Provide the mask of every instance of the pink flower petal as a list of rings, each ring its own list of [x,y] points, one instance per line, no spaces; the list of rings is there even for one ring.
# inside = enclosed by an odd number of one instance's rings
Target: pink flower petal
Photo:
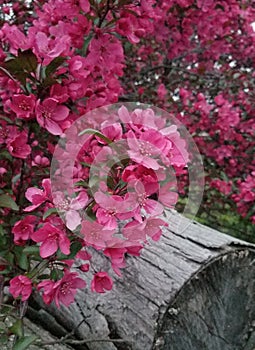
[[[46,258],[52,255],[57,252],[58,246],[56,240],[51,239],[47,239],[41,244],[40,249],[40,255],[42,258]]]

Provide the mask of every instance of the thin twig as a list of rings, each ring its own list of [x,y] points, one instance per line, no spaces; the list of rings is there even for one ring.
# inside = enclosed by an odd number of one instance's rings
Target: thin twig
[[[105,19],[110,9],[110,0],[107,0],[106,8],[104,13],[100,19],[98,26],[100,28],[102,26],[103,22]]]
[[[3,299],[3,297],[4,293],[3,295],[4,287],[4,276],[2,275],[0,275],[0,311],[1,309],[1,308],[3,304],[2,305]]]
[[[40,342],[39,345],[44,346],[49,345],[60,344],[79,345],[85,344],[87,343],[104,342],[121,343],[125,343],[129,344],[133,343],[129,340],[121,339],[104,339],[106,338],[100,339],[86,339],[78,340],[68,339],[64,339],[66,336],[58,340],[47,342]]]
[[[4,68],[0,66],[0,70],[3,72],[11,79],[16,83],[18,83],[18,81],[9,73],[11,72],[7,72],[9,71]]]

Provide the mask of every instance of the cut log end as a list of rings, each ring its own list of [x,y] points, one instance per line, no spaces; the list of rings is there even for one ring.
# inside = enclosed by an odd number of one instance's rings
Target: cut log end
[[[153,345],[153,350],[196,350],[200,349],[215,350],[255,350],[255,304],[254,300],[255,280],[255,252],[247,249],[241,249],[236,251],[224,254],[213,261],[192,276],[177,294],[170,304],[161,321],[158,326]]]

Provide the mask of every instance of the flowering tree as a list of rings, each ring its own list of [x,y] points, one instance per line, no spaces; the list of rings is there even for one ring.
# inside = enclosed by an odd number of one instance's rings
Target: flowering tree
[[[111,259],[113,269],[118,275],[125,264],[125,253],[137,255],[148,238],[160,239],[161,227],[167,224],[159,217],[165,207],[173,207],[177,201],[176,185],[166,169],[171,166],[179,176],[178,191],[183,197],[178,206],[184,205],[187,192],[188,175],[185,168],[189,159],[187,145],[174,125],[170,126],[150,109],[130,111],[121,106],[111,114],[111,119],[101,111],[99,116],[88,118],[71,138],[58,138],[84,115],[95,108],[122,101],[139,101],[160,106],[185,124],[200,148],[206,168],[206,192],[200,215],[208,220],[214,215],[211,224],[224,219],[217,213],[223,209],[238,212],[232,224],[237,222],[250,232],[255,221],[254,210],[255,189],[254,134],[254,49],[255,33],[252,26],[255,15],[254,4],[250,1],[175,0],[169,1],[89,0],[52,0],[45,3],[40,1],[1,1],[0,60],[1,103],[0,130],[1,147],[0,152],[0,204],[2,217],[0,229],[1,273],[1,288],[8,284],[10,293],[25,305],[33,289],[41,290],[44,302],[68,305],[73,301],[77,289],[85,287],[85,283],[76,272],[69,272],[75,258],[80,259],[79,269],[84,272],[93,267],[89,246],[100,250]],[[105,175],[100,169],[96,174],[100,185],[95,191],[88,190],[90,168],[120,154],[126,155],[109,168],[107,181],[101,181]],[[91,286],[92,290],[101,293],[112,288],[112,280],[106,271],[95,271]],[[50,165],[58,140],[57,160],[61,159],[58,169],[54,168],[53,176],[61,186],[53,191],[50,176]],[[71,175],[74,186],[71,192],[64,191],[66,173]],[[125,222],[122,232],[125,242],[114,235],[119,222]],[[70,174],[66,159],[73,153],[77,159]],[[82,148],[76,149],[75,135],[84,136]],[[22,339],[22,334],[13,327],[12,332]]]
[[[202,154],[206,171],[205,195],[199,213],[200,220],[215,227],[248,240],[254,241],[254,190],[255,184],[254,161],[254,49],[254,26],[255,10],[253,1],[176,1],[159,1],[154,9],[153,26],[146,30],[146,39],[140,39],[140,45],[129,45],[126,73],[123,78],[125,85],[125,99],[149,101],[170,111],[184,123],[194,138]]]

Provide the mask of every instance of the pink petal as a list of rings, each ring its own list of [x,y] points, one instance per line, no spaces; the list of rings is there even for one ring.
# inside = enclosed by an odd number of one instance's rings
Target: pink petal
[[[78,212],[74,210],[69,210],[66,214],[65,218],[66,220],[66,224],[69,230],[70,229],[72,231],[76,229],[80,224],[81,222],[81,218]]]
[[[77,197],[78,198],[76,198],[71,201],[70,208],[74,210],[78,210],[84,208],[85,206],[88,201],[88,195],[84,191],[80,193]]]
[[[61,237],[59,241],[59,245],[60,249],[63,254],[68,255],[70,254],[70,241],[67,237],[63,236],[64,237]]]
[[[158,215],[162,214],[163,210],[164,210],[163,206],[159,203],[153,200],[147,199],[145,205],[145,210],[150,214],[155,216]]]
[[[29,206],[25,208],[24,207],[24,212],[30,212],[37,208],[39,208],[37,207],[41,204]]]
[[[86,286],[86,282],[83,279],[79,278],[75,278],[72,282],[72,287],[70,288],[74,289],[78,288],[80,289],[85,287]]]
[[[56,296],[56,300],[57,300],[61,303],[66,306],[69,306],[74,300],[74,295],[69,291],[65,294],[64,294],[60,292],[58,294],[58,299]],[[58,307],[60,305],[56,303]]]
[[[47,238],[49,233],[44,229],[44,227],[36,231],[31,234],[31,239],[36,242],[38,243],[39,242],[45,241]]]
[[[44,241],[40,247],[40,255],[42,258],[46,258],[52,255],[57,252],[58,246],[56,240],[48,239]]]
[[[56,99],[52,98],[49,98],[45,99],[42,103],[43,108],[44,106],[43,111],[44,109],[44,108],[49,111],[54,112],[55,108],[57,107],[58,101]]]
[[[69,114],[69,110],[66,106],[60,105],[59,106],[58,105],[52,115],[52,119],[56,120],[57,121],[61,121],[67,118]]]
[[[25,193],[25,196],[30,202],[34,204],[38,204],[39,202],[39,196],[42,196],[43,198],[43,191],[39,189],[32,187],[31,189],[31,187],[27,189]],[[37,199],[37,203],[34,203],[33,197]],[[33,196],[38,195],[35,197]]]
[[[51,134],[56,135],[61,135],[63,132],[61,128],[57,123],[52,120],[48,119],[46,119],[45,122],[45,127]]]

